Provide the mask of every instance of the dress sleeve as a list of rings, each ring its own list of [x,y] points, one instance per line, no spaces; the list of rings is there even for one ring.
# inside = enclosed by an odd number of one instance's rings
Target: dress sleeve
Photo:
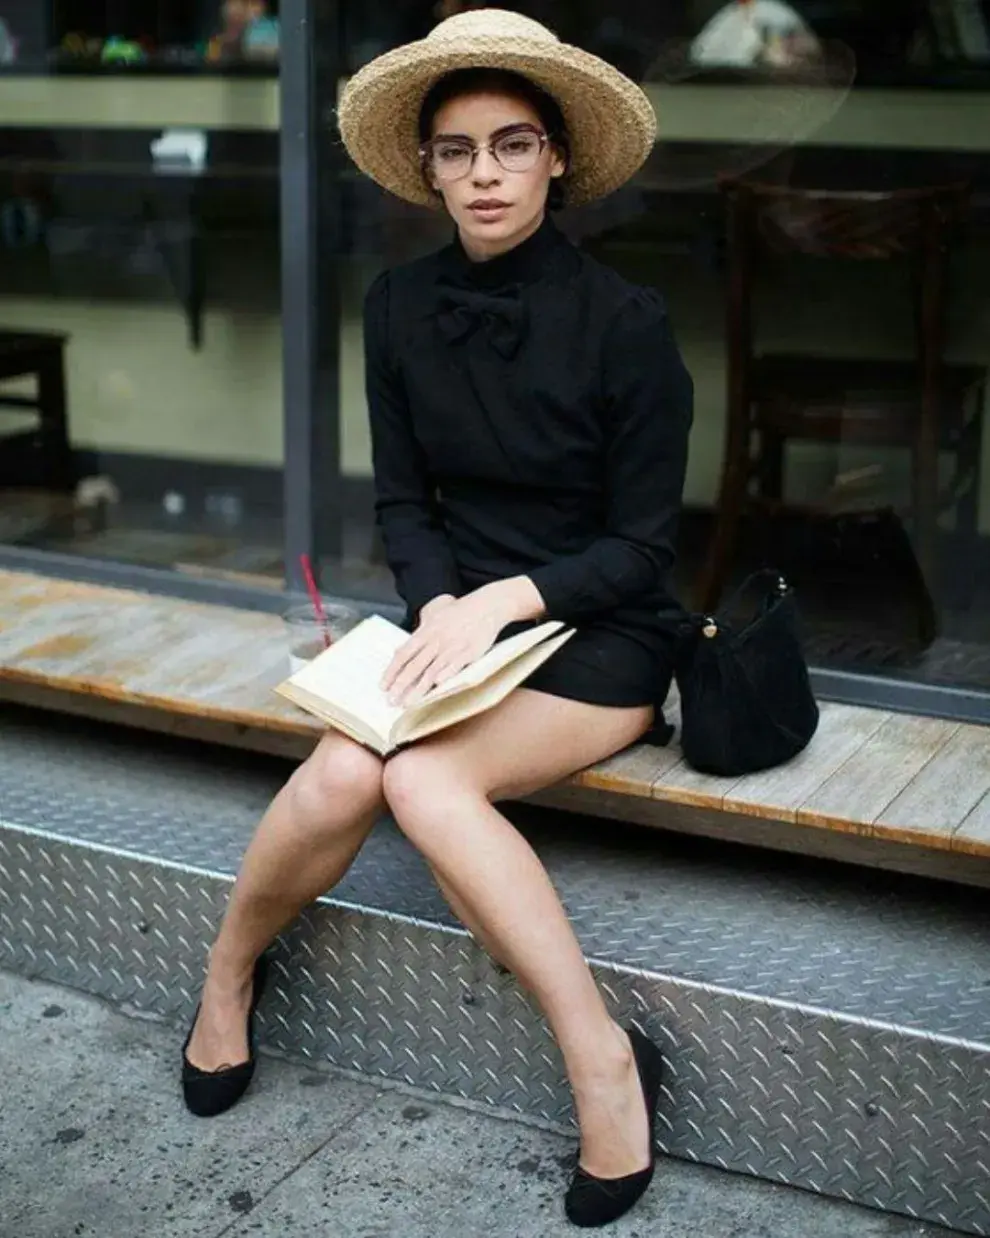
[[[402,380],[393,363],[388,337],[389,280],[386,272],[376,279],[366,296],[364,316],[365,377],[372,446],[376,516],[382,535],[388,565],[394,576],[398,592],[414,616],[434,597],[447,593],[459,596],[464,590],[447,536],[423,450],[414,434]]]
[[[603,344],[603,407],[606,426],[605,467],[605,532],[582,552],[559,558],[529,573],[544,602],[548,616],[567,622],[629,604],[662,588],[674,561],[676,534],[685,477],[689,434],[693,415],[693,383],[680,355],[660,294],[644,288],[623,305],[605,333]]]

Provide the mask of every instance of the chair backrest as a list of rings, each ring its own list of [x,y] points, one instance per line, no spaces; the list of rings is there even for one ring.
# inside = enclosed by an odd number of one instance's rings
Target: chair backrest
[[[915,262],[915,352],[926,390],[934,391],[942,362],[949,240],[955,224],[961,219],[968,201],[968,186],[961,183],[880,192],[803,188],[758,181],[726,178],[719,184],[727,205],[728,283],[726,326],[730,420],[746,406],[749,363],[753,353],[753,292],[759,258],[787,254],[855,261],[888,261],[907,258]]]
[[[889,260],[913,253],[924,255],[930,249],[945,246],[950,229],[963,216],[968,188],[963,184],[875,192],[801,188],[754,181],[726,180],[721,184],[728,203],[730,236],[735,243],[754,250],[856,260]]]

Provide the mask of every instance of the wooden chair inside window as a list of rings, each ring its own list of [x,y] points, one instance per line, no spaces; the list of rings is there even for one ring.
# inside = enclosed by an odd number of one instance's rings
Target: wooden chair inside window
[[[71,447],[68,436],[64,353],[67,337],[58,333],[0,329],[0,382],[33,377],[35,390],[33,395],[14,394],[0,388],[0,485],[12,487],[25,486],[65,493],[73,489],[75,482]],[[5,429],[1,418],[5,410],[19,414],[32,413],[37,421],[32,428]]]
[[[974,542],[978,537],[982,416],[986,376],[984,367],[946,364],[943,359],[949,246],[968,199],[965,185],[876,192],[823,191],[732,179],[722,185],[727,211],[728,264],[726,437],[714,535],[697,587],[696,604],[707,612],[717,606],[730,574],[741,519],[754,510],[783,507],[786,446],[798,441],[908,448],[912,458],[911,521],[915,551],[925,582],[935,586],[940,511],[955,508],[957,535]],[[755,343],[754,291],[763,259],[775,254],[875,263],[909,262],[912,271],[914,334],[913,355],[906,361],[760,352]],[[955,459],[951,484],[940,493],[939,456],[944,451]],[[934,612],[919,621],[923,629],[934,625]]]

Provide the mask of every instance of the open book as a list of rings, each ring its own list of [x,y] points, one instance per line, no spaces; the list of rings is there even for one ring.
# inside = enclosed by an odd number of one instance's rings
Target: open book
[[[360,624],[277,687],[275,691],[343,733],[384,756],[405,745],[495,707],[572,636],[574,631],[555,621],[548,621],[501,641],[464,670],[444,681],[413,706],[397,707],[390,704],[379,684],[396,651],[409,637],[408,633],[380,616],[373,616]]]

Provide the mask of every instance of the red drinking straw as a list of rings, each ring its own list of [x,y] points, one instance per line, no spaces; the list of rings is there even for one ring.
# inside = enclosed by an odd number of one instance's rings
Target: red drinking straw
[[[304,553],[299,557],[307,589],[317,618],[323,628],[325,646],[329,648],[332,642],[329,622],[318,590],[309,555]]]

